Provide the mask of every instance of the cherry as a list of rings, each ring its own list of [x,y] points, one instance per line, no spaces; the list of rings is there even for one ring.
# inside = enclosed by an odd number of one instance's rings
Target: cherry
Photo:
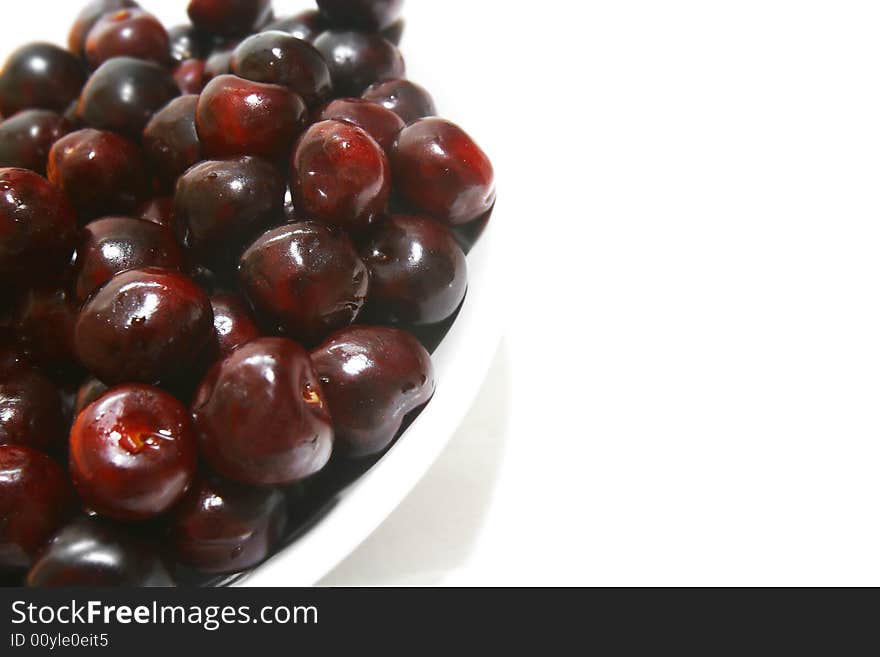
[[[206,60],[202,59],[187,59],[180,63],[174,71],[173,76],[182,94],[200,94],[204,87],[207,80],[206,69]]]
[[[49,457],[41,452],[28,447],[13,445],[0,446],[0,570],[28,568],[39,551],[66,519],[75,505],[75,497],[63,469]]]
[[[410,334],[395,328],[355,326],[337,332],[311,354],[313,364],[320,377],[327,404],[333,418],[338,449],[349,457],[363,457],[379,453],[389,445],[399,430],[406,415],[428,402],[435,389],[433,365],[425,348]]]
[[[173,581],[159,554],[158,547],[128,532],[124,529],[94,517],[80,516],[60,530],[51,540],[43,553],[28,573],[26,582],[29,587],[173,587]]]
[[[90,129],[84,129],[66,135],[55,143],[50,151],[47,170],[49,180],[67,195],[81,218],[85,220],[107,214],[126,214],[136,207],[146,193],[146,169],[141,149],[134,143],[115,133]]]
[[[352,31],[341,31],[329,30],[320,35],[315,41],[315,46],[324,57],[330,69],[334,89],[340,96],[358,96],[370,85],[381,79],[403,77],[405,73],[405,66],[403,58],[396,47],[379,35]]]
[[[77,390],[74,402],[74,414],[77,415],[89,405],[103,395],[109,388],[107,385],[95,378],[91,377],[82,383]]]
[[[170,38],[164,27],[155,16],[139,8],[127,8],[104,14],[97,20],[87,36],[85,50],[87,61],[92,67],[96,68],[113,57],[126,56],[148,60],[164,65],[170,60]]]
[[[214,330],[216,342],[216,352],[221,358],[229,355],[239,347],[261,336],[261,334],[247,306],[235,295],[226,293],[219,293],[211,296],[210,300],[212,305],[214,320]]]
[[[50,368],[67,368],[75,366],[76,359],[73,347],[73,330],[78,312],[78,303],[67,285],[52,284],[31,287],[22,296],[14,312],[12,326],[22,351],[31,362]]]
[[[58,452],[63,448],[67,436],[60,392],[54,383],[36,370],[28,367],[22,367],[16,371],[0,375],[0,445],[18,445],[46,451]]]
[[[196,126],[206,154],[210,157],[223,157],[241,155],[257,155],[273,160],[287,155],[295,138],[300,134],[307,122],[307,108],[302,98],[285,87],[246,80],[233,75],[223,75],[211,80],[200,95],[196,112]]]
[[[144,130],[143,139],[143,148],[148,161],[167,189],[172,189],[178,177],[190,167],[202,159],[202,148],[196,128],[195,120],[198,95],[187,95],[175,99],[154,115]]]
[[[283,536],[286,520],[285,497],[278,489],[254,487],[210,475],[201,478],[175,510],[168,523],[168,535],[173,553],[178,561],[199,571],[210,573],[227,573],[245,570],[265,560]]]
[[[465,255],[449,228],[433,219],[421,216],[395,215],[377,228],[361,251],[362,258],[369,268],[371,284],[368,307],[370,318],[384,322],[415,324],[432,324],[445,320],[457,310],[464,298],[467,287],[467,263]]]
[[[79,360],[99,379],[109,384],[129,381],[151,383],[172,377],[193,363],[213,336],[213,321],[210,303],[206,295],[196,283],[179,273],[153,268],[131,270],[118,274],[102,287],[83,305],[75,326],[74,343]]]
[[[391,179],[388,159],[379,144],[363,130],[349,123],[331,120],[314,124],[304,133],[291,157],[291,188],[294,204],[306,217],[355,232],[362,231],[374,223],[385,210],[390,195]]]
[[[16,49],[6,61],[0,73],[0,115],[8,117],[23,109],[38,108],[63,111],[71,101],[77,98],[87,77],[85,68],[80,60],[71,53],[52,44],[44,43],[32,43]]]
[[[81,118],[90,127],[117,132],[134,139],[139,139],[145,126],[154,113],[179,94],[179,90],[171,72],[156,63],[130,57],[115,57],[103,63],[93,74],[83,89],[79,102],[78,111]]]
[[[330,71],[322,56],[310,43],[280,31],[269,31],[254,35],[246,39],[235,49],[231,63],[231,70],[234,74],[246,79],[258,82],[276,84],[284,86],[301,96],[308,106],[313,106],[329,97],[332,90]]]
[[[434,101],[429,92],[421,86],[406,79],[391,79],[374,83],[365,90],[362,97],[370,101],[381,105],[397,114],[407,125],[418,119],[436,115],[436,109]]]
[[[364,305],[369,282],[367,269],[346,236],[314,222],[285,225],[269,231],[256,240],[242,255],[238,272],[241,285],[258,314],[273,331],[313,345],[334,331],[353,322]]]
[[[14,168],[1,168],[0,173],[0,276],[10,280],[27,280],[31,282],[53,277],[69,262],[76,242],[76,219],[73,209],[65,196],[40,175],[30,170]]]
[[[195,27],[202,31],[220,35],[236,35],[249,33],[257,27],[264,24],[271,18],[271,0],[190,0],[187,11],[190,19]]]
[[[84,56],[86,39],[93,26],[105,14],[123,9],[139,7],[138,3],[131,0],[92,0],[81,10],[74,23],[69,34],[68,41],[69,50],[77,55]]]
[[[169,228],[146,220],[124,217],[107,217],[89,223],[83,230],[77,253],[77,275],[75,287],[77,298],[82,301],[118,273],[132,269],[150,267],[178,270],[183,267],[183,256],[175,237]]]
[[[359,127],[369,134],[388,153],[400,131],[405,127],[405,123],[398,115],[382,106],[361,98],[345,98],[334,100],[324,107],[318,116],[318,121],[333,119],[351,123]]]
[[[495,200],[495,185],[492,165],[487,156],[463,130],[451,122],[436,117],[417,120],[401,132],[393,149],[391,159],[396,187],[407,200],[420,210],[452,225],[463,224],[476,219],[490,210]]]
[[[321,12],[333,26],[350,27],[373,31],[382,29],[389,26],[399,16],[404,0],[318,0],[317,4]]]
[[[325,30],[327,26],[325,20],[318,10],[306,10],[292,16],[276,20],[266,26],[265,31],[282,31],[302,40],[312,42],[321,33]]]
[[[54,142],[71,130],[73,126],[64,117],[50,110],[33,109],[22,111],[0,123],[0,166],[30,169],[45,176],[48,153]]]
[[[172,60],[178,64],[190,59],[203,59],[210,54],[211,46],[211,40],[205,34],[198,31],[191,24],[184,24],[169,28],[168,33],[170,45],[170,53]]]
[[[244,345],[214,366],[199,386],[191,408],[199,437],[202,455],[217,473],[243,483],[274,485],[294,483],[321,470],[330,458],[333,440],[333,428],[322,398],[321,388],[306,352],[297,342],[283,338],[259,338]]]
[[[175,196],[175,227],[181,239],[207,266],[221,270],[234,264],[245,246],[261,231],[282,221],[285,190],[284,178],[269,163],[254,157],[242,157],[228,160],[204,161],[190,168],[178,181]]]
[[[202,83],[204,88],[212,79],[231,73],[231,63],[233,55],[233,50],[226,50],[213,53],[205,61]]]

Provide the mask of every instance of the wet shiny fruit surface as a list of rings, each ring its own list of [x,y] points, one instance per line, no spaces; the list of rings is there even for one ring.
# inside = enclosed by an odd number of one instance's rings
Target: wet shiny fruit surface
[[[216,346],[216,352],[219,357],[225,357],[229,355],[239,347],[261,336],[261,334],[246,304],[235,295],[228,293],[219,293],[211,296],[211,303],[213,311]]]
[[[329,66],[334,88],[338,95],[351,96],[358,96],[370,85],[380,80],[403,77],[405,72],[405,64],[402,56],[396,47],[378,34],[349,31],[327,30],[314,41],[315,46],[323,56]]]
[[[50,110],[31,109],[22,111],[0,123],[0,166],[30,169],[45,176],[48,155],[53,143],[72,129],[70,122],[62,116]]]
[[[343,98],[332,101],[323,108],[318,116],[318,120],[337,120],[347,122],[359,127],[366,132],[388,153],[401,130],[405,127],[405,123],[398,115],[382,106],[362,98]]]
[[[190,20],[199,30],[218,35],[229,35],[246,34],[256,27],[265,23],[271,12],[271,0],[190,0],[187,10]]]
[[[146,157],[152,169],[162,182],[165,188],[172,189],[178,178],[191,166],[202,160],[202,146],[196,128],[195,120],[198,95],[186,95],[175,99],[155,114],[145,128],[143,136],[143,146]]]
[[[68,36],[68,47],[70,51],[78,55],[85,56],[85,45],[88,34],[100,18],[105,14],[123,9],[138,7],[138,3],[133,0],[90,0],[82,9],[77,16]]]
[[[369,86],[362,95],[363,98],[378,104],[395,113],[407,124],[422,118],[436,115],[436,108],[433,98],[427,90],[414,82],[404,79],[392,79],[377,82]]]
[[[125,56],[152,61],[162,65],[167,64],[170,56],[170,42],[168,34],[163,25],[151,14],[139,8],[129,8],[106,13],[97,20],[88,34],[85,47],[87,61],[95,69],[111,58]]]
[[[167,392],[147,385],[127,384],[109,390],[80,412],[71,430],[70,439],[70,467],[72,480],[84,502],[102,515],[119,520],[140,520],[159,515],[170,509],[186,492],[195,474],[197,461],[197,444],[187,409]]]
[[[38,108],[63,111],[71,101],[77,98],[87,78],[85,67],[80,60],[68,51],[48,43],[33,43],[21,47],[11,54],[0,71],[0,114],[8,117],[21,110]]]
[[[203,457],[217,473],[240,482],[259,485],[277,485],[294,483],[321,470],[330,458],[333,444],[333,429],[319,381],[306,352],[297,342],[283,338],[259,338],[248,343],[214,366],[202,382],[194,398],[192,411]]]
[[[45,451],[59,452],[63,449],[66,439],[66,429],[60,393],[56,385],[40,372],[27,366],[16,371],[0,375],[0,445],[18,445]]]

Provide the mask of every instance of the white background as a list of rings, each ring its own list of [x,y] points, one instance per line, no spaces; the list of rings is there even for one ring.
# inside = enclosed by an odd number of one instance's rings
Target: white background
[[[507,211],[494,217],[506,254],[508,328],[491,374],[462,429],[421,485],[367,542],[323,581],[327,584],[568,584],[597,585],[880,584],[878,513],[880,447],[880,184],[880,8],[875,2],[802,0],[541,2],[408,0],[404,49],[411,77],[435,91],[442,113],[465,126],[493,157]],[[3,50],[32,38],[62,38],[79,3],[56,0],[4,3],[0,39]],[[144,5],[165,17],[184,15],[184,0],[145,0]],[[307,7],[307,3],[276,1],[280,15]]]

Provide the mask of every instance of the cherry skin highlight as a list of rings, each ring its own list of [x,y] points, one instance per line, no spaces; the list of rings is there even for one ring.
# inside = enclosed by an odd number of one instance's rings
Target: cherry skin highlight
[[[206,69],[207,63],[205,59],[187,59],[180,63],[174,70],[173,75],[174,79],[182,94],[193,94],[197,95],[201,93],[207,81]]]
[[[17,49],[8,58],[0,71],[0,115],[9,117],[21,110],[38,108],[62,111],[78,96],[86,80],[86,71],[81,61],[70,52],[49,43],[31,43]]]
[[[405,79],[391,79],[374,83],[367,88],[361,96],[365,99],[378,104],[395,113],[407,124],[411,123],[421,118],[436,115],[436,108],[433,98],[427,90],[417,84]]]
[[[163,66],[168,63],[170,56],[170,42],[168,33],[156,17],[142,9],[128,8],[106,13],[98,19],[88,34],[85,47],[87,61],[95,69],[111,58],[125,56],[152,61]]]
[[[70,31],[68,38],[68,47],[71,52],[84,57],[86,38],[94,25],[105,14],[123,9],[139,7],[138,3],[132,0],[91,0],[79,13]]]
[[[323,108],[317,118],[318,121],[333,119],[350,123],[359,127],[369,134],[383,149],[388,154],[397,136],[405,126],[404,122],[398,115],[382,106],[361,98],[343,98],[332,101]]]
[[[0,376],[0,445],[19,445],[43,451],[60,452],[66,442],[66,429],[60,393],[55,384],[37,370],[25,367],[17,371]]]
[[[328,30],[315,39],[314,45],[323,56],[329,66],[334,89],[340,96],[358,96],[370,85],[382,79],[405,77],[405,64],[402,56],[396,47],[379,35],[352,31],[342,31]]]
[[[223,358],[229,355],[239,347],[261,336],[261,334],[246,304],[235,295],[227,293],[218,293],[210,297],[214,319],[214,328],[217,356]]]
[[[0,166],[30,169],[45,176],[48,154],[53,144],[72,129],[72,124],[62,116],[50,110],[31,109],[22,111],[0,123]]]

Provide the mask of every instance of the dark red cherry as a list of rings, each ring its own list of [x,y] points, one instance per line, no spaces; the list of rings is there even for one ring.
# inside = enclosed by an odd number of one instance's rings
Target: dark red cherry
[[[76,219],[73,209],[65,196],[45,178],[30,170],[14,168],[1,168],[0,173],[0,278],[32,281],[50,278],[58,273],[69,263],[76,241]]]
[[[245,303],[233,294],[220,293],[210,296],[214,319],[214,330],[218,357],[225,357],[229,355],[239,347],[259,337],[261,333]]]
[[[235,49],[231,63],[231,71],[240,77],[258,82],[276,84],[286,87],[301,96],[308,106],[313,106],[329,97],[332,89],[330,71],[322,56],[310,43],[280,31],[269,31],[256,34],[246,39]]]
[[[150,221],[165,227],[173,228],[173,209],[174,201],[173,197],[156,197],[140,204],[134,213],[134,217]]]
[[[75,365],[76,359],[73,347],[73,330],[80,305],[68,285],[46,284],[29,288],[22,296],[14,312],[12,327],[22,351],[31,362],[51,369],[66,368]]]
[[[154,115],[144,130],[143,139],[143,147],[147,160],[167,189],[172,189],[178,177],[190,167],[202,159],[202,148],[195,125],[196,107],[199,99],[198,95],[187,95],[175,99]]]
[[[127,56],[151,61],[164,65],[170,60],[170,44],[169,35],[160,21],[153,15],[139,8],[126,8],[104,14],[96,22],[88,34],[85,49],[87,61],[94,69],[113,57]]]
[[[52,539],[41,556],[34,564],[27,576],[27,586],[42,588],[68,587],[173,587],[173,580],[160,556],[160,547],[132,534],[124,528],[94,517],[80,516],[60,530]]]
[[[135,381],[150,383],[166,379],[187,370],[213,337],[213,319],[209,299],[198,285],[182,274],[153,268],[131,270],[118,274],[95,293],[82,307],[75,327],[74,342],[79,361],[98,378],[108,384]]]
[[[316,223],[300,223],[286,225],[270,230],[255,241],[242,255],[238,272],[240,284],[259,317],[273,331],[309,344],[315,344],[335,330],[353,323],[365,302],[369,283],[368,272],[348,238],[343,234]]]
[[[333,119],[351,123],[361,128],[371,136],[388,154],[398,134],[405,126],[404,121],[396,114],[380,105],[361,98],[344,98],[334,100],[324,107],[318,116],[318,121]]]
[[[173,72],[173,76],[182,94],[200,94],[204,87],[207,81],[206,72],[206,60],[202,59],[187,59],[180,63]]]
[[[55,143],[50,152],[47,170],[49,180],[66,194],[83,220],[110,214],[126,214],[135,208],[145,195],[147,182],[145,163],[140,147],[115,133],[90,129],[84,129],[66,135]]]
[[[65,521],[75,506],[75,497],[64,470],[48,456],[32,448],[14,445],[0,446],[0,570],[28,568],[40,550]]]
[[[410,334],[395,328],[355,326],[337,332],[311,354],[313,365],[320,376],[327,404],[333,418],[338,447],[343,454],[352,457],[363,457],[381,452],[389,445],[399,430],[406,415],[428,402],[435,389],[433,365],[425,348]]]
[[[73,126],[64,117],[50,110],[33,109],[22,111],[0,123],[0,166],[30,169],[45,176],[49,151],[54,142],[71,130]]]
[[[268,557],[283,536],[286,521],[285,496],[276,489],[255,487],[209,475],[201,478],[174,511],[168,522],[168,537],[175,560],[199,571],[209,573],[224,573],[241,571],[256,565]]]
[[[70,52],[49,43],[33,43],[20,47],[11,54],[0,71],[0,115],[9,117],[21,110],[38,108],[62,111],[79,95],[87,76],[85,68],[81,61]]]
[[[70,433],[70,471],[73,482],[85,504],[102,515],[119,520],[141,520],[162,514],[179,501],[187,491],[195,474],[197,462],[197,442],[186,407],[165,391],[151,386],[136,384],[127,384],[110,389],[78,414]]]
[[[258,338],[241,347],[214,366],[199,386],[191,409],[199,437],[202,455],[216,472],[240,482],[261,485],[276,485],[293,483],[320,471],[330,459],[333,440],[333,428],[322,398],[321,388],[307,354],[298,343],[283,338]]]
[[[254,155],[276,160],[290,152],[291,145],[307,123],[307,109],[302,97],[279,85],[258,83],[231,75],[223,75],[210,81],[200,96],[196,112],[196,123],[205,153],[210,157],[224,157],[240,155]]]
[[[374,223],[385,210],[390,196],[391,180],[388,158],[378,143],[363,130],[349,123],[331,120],[313,124],[303,135],[293,152],[291,160],[291,188],[294,204],[306,217],[354,232],[362,231]]]
[[[83,89],[78,108],[81,119],[90,127],[117,132],[134,139],[139,139],[144,128],[152,115],[180,93],[177,85],[170,71],[156,63],[130,57],[115,57],[102,64],[93,74]]]
[[[229,74],[231,70],[231,63],[233,55],[233,50],[226,50],[213,53],[205,60],[205,64],[202,82],[203,88],[212,80],[223,75]]]
[[[87,36],[97,21],[105,14],[123,9],[139,7],[138,3],[131,0],[92,0],[81,10],[72,27],[68,39],[68,46],[71,52],[81,56],[85,56],[85,44]]]
[[[312,42],[321,33],[327,28],[326,21],[318,10],[306,10],[292,16],[276,20],[266,26],[265,31],[282,31],[302,40]]]
[[[263,230],[282,221],[285,186],[283,177],[272,165],[258,158],[242,157],[228,160],[204,161],[189,169],[178,181],[175,196],[175,226],[182,241],[208,266],[221,270],[233,266],[246,245]]]
[[[74,402],[74,414],[77,415],[89,405],[103,395],[109,388],[106,384],[97,379],[92,377],[83,382],[77,390]]]
[[[351,27],[366,30],[380,30],[390,25],[399,16],[404,0],[318,0],[317,4],[321,12],[334,27]]]
[[[418,119],[436,115],[436,109],[434,101],[429,92],[421,86],[406,79],[391,79],[374,83],[367,88],[362,95],[363,98],[381,105],[397,114],[407,125]]]
[[[167,33],[169,38],[171,59],[178,64],[191,59],[205,59],[211,52],[211,41],[210,36],[198,31],[192,24],[181,24],[168,29]]]
[[[391,156],[396,188],[415,207],[451,225],[459,225],[477,219],[492,208],[496,195],[493,167],[487,156],[463,130],[453,123],[439,118],[425,118],[407,126],[399,135]]]
[[[246,34],[252,31],[257,27],[265,24],[271,15],[271,0],[190,0],[187,10],[189,17],[196,29],[218,35],[235,35]]]
[[[467,262],[464,253],[448,227],[429,217],[401,215],[394,215],[375,230],[360,253],[370,271],[371,286],[368,305],[370,318],[376,321],[419,325],[437,323],[446,319],[456,311],[464,298],[467,287]]]
[[[0,445],[20,445],[44,451],[60,452],[65,445],[67,430],[63,413],[61,395],[54,383],[36,370],[28,367],[0,376]]]
[[[334,90],[338,96],[358,96],[370,85],[379,80],[404,77],[405,71],[404,59],[396,47],[378,34],[349,31],[339,31],[331,30],[323,33],[315,41],[315,46],[325,59],[330,69]]]
[[[107,217],[89,223],[83,230],[78,248],[76,265],[77,275],[75,287],[77,297],[81,302],[117,274],[126,270],[148,267],[155,267],[177,271],[183,267],[183,255],[171,229],[146,220],[124,217]]]

